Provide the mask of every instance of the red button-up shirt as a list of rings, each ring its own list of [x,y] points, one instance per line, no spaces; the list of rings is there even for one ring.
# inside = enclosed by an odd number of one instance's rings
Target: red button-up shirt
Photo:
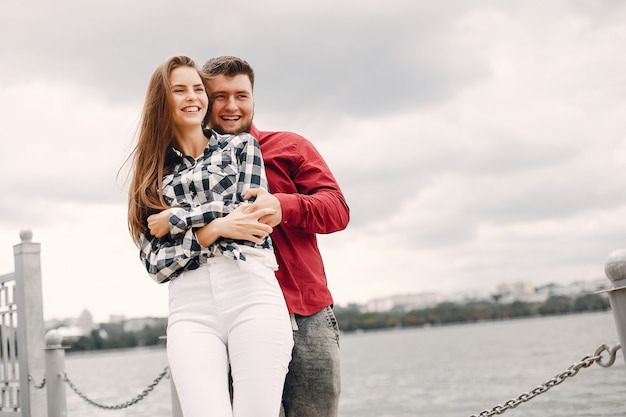
[[[289,312],[307,316],[317,313],[334,302],[328,287],[323,263],[317,243],[316,234],[326,234],[345,229],[349,221],[349,208],[337,182],[326,163],[310,141],[296,134],[289,132],[262,132],[252,126],[249,133],[258,140],[265,165],[270,192],[280,200],[282,215],[282,223],[275,227],[271,235],[279,267],[276,275],[284,294]]]

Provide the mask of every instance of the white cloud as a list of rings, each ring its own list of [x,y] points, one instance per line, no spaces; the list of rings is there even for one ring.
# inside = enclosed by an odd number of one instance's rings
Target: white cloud
[[[27,84],[17,84],[0,89],[3,100],[0,104],[0,124],[5,127],[0,161],[6,180],[0,184],[0,189],[5,197],[2,207],[13,212],[11,216],[4,216],[1,222],[14,222],[17,217],[26,216],[36,224],[48,221],[55,216],[55,205],[65,201],[84,202],[121,202],[126,199],[120,191],[124,186],[125,177],[115,178],[132,148],[135,130],[141,108],[138,101],[133,105],[112,105],[104,100],[98,89],[79,89],[70,84],[58,85],[35,80]]]
[[[111,314],[141,315],[166,314],[166,287],[153,284],[144,272],[126,229],[124,177],[115,177],[131,147],[150,73],[158,63],[173,53],[186,53],[201,63],[210,56],[232,54],[246,57],[256,69],[256,124],[262,130],[293,130],[310,139],[325,157],[342,186],[353,214],[348,230],[320,238],[331,286],[338,304],[404,292],[491,288],[506,280],[561,281],[598,277],[608,252],[624,246],[626,136],[626,56],[626,5],[614,2],[416,2],[390,1],[384,6],[323,1],[297,8],[290,2],[274,1],[275,8],[252,2],[245,7],[194,2],[151,4],[154,13],[144,14],[148,3],[109,2],[87,10],[82,3],[69,0],[36,8],[21,2],[2,6],[0,26],[0,76],[1,173],[0,273],[12,270],[12,245],[18,243],[20,229],[33,228],[34,240],[42,243],[46,316],[78,315],[86,307],[100,320]],[[179,22],[171,19],[172,13],[194,11]]]

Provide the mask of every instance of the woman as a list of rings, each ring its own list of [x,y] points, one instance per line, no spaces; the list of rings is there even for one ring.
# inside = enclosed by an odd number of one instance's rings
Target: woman
[[[291,324],[283,296],[274,275],[277,268],[269,235],[271,228],[257,221],[272,210],[246,213],[243,197],[249,188],[268,188],[258,142],[250,134],[222,135],[203,129],[209,104],[204,80],[191,58],[175,55],[156,68],[149,84],[134,159],[133,175],[129,195],[129,227],[148,272],[157,283],[169,282],[169,310],[167,336],[167,354],[184,417],[228,416],[241,417],[277,417],[279,412],[283,386],[293,344]],[[228,385],[229,365],[233,381],[233,398],[231,403]]]

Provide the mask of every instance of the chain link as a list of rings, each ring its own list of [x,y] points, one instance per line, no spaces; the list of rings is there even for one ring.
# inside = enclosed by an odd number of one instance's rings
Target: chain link
[[[118,410],[130,407],[130,406],[134,405],[145,398],[160,382],[164,378],[169,375],[169,367],[165,367],[163,371],[159,374],[151,384],[138,395],[134,398],[121,404],[113,405],[107,405],[101,404],[89,398],[84,394],[78,390],[68,377],[66,373],[63,373],[63,379],[74,392],[81,398],[88,403],[100,409],[113,410]]]
[[[536,397],[536,396],[544,393],[553,387],[560,384],[568,378],[574,376],[583,368],[587,368],[596,363],[603,367],[611,367],[615,361],[617,351],[621,348],[620,343],[611,348],[604,343],[598,348],[593,356],[588,355],[582,358],[579,362],[572,365],[565,371],[548,380],[544,384],[533,389],[527,393],[524,393],[514,399],[508,400],[501,405],[497,405],[490,410],[485,410],[476,415],[469,416],[472,417],[488,417],[501,414],[510,409],[512,409]],[[603,362],[602,355],[606,351],[609,355],[608,362]]]

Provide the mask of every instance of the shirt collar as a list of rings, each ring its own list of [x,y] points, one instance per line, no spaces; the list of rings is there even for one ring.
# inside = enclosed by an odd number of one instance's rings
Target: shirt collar
[[[211,129],[206,129],[202,130],[204,134],[209,140],[203,151],[204,156],[208,156],[212,152],[217,149],[219,144],[218,137],[217,133]],[[170,149],[172,149],[176,155],[177,155],[183,160],[186,165],[192,164],[195,162],[195,158],[184,154],[178,149],[174,146]]]

